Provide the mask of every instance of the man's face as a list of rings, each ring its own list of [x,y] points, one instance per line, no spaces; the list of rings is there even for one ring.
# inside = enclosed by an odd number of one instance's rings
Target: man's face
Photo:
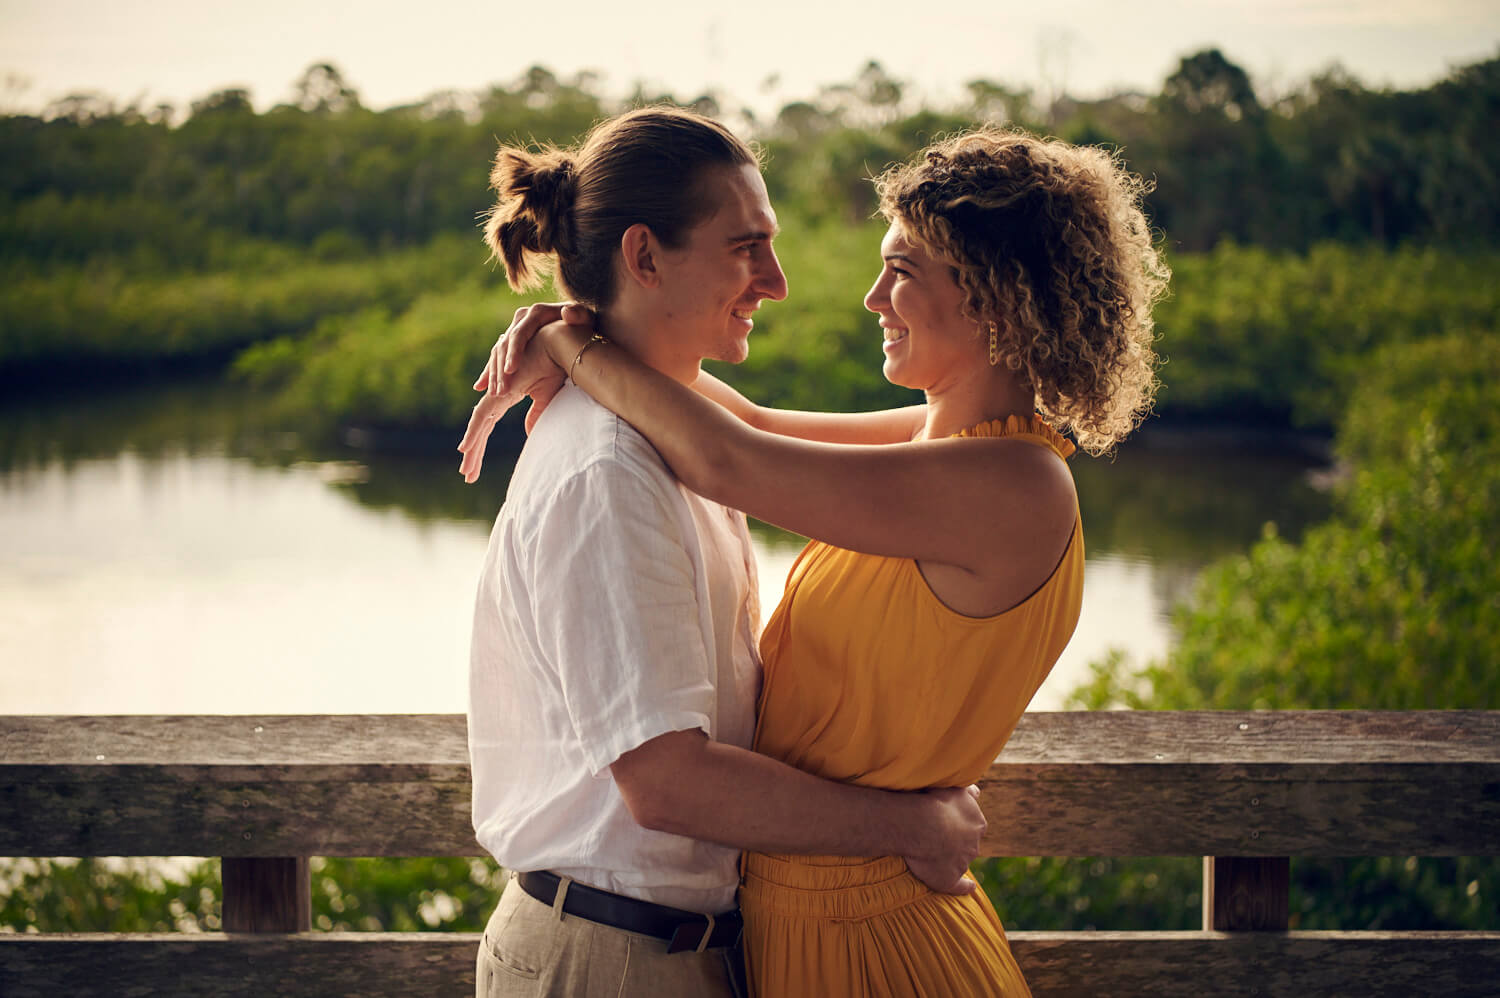
[[[748,355],[748,337],[753,325],[752,314],[764,299],[783,300],[787,293],[787,283],[771,244],[778,228],[762,177],[755,165],[713,168],[702,178],[703,194],[714,207],[712,215],[689,231],[682,247],[663,251],[662,320],[682,354],[692,353],[692,363],[709,358],[738,364]]]

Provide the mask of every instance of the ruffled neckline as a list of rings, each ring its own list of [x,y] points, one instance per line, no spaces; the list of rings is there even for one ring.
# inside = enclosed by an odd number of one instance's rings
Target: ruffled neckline
[[[1014,414],[1002,419],[987,420],[953,435],[957,437],[1004,437],[1026,435],[1038,437],[1066,460],[1074,454],[1076,449],[1073,443],[1056,430],[1039,415],[1024,417]]]

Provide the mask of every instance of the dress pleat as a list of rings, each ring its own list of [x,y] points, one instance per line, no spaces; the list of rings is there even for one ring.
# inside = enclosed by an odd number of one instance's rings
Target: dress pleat
[[[740,893],[749,953],[772,957],[751,959],[754,993],[767,997],[805,995],[878,995],[944,998],[1030,994],[1011,954],[997,915],[981,890],[962,897],[933,893],[912,876],[899,858],[885,857],[839,865],[823,865],[829,858],[750,855]]]

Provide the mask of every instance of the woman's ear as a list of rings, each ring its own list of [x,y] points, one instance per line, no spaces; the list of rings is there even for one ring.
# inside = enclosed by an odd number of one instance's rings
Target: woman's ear
[[[643,223],[637,223],[630,226],[623,234],[621,240],[621,252],[624,268],[629,278],[643,287],[650,288],[657,286],[661,279],[659,268],[660,245],[649,227]]]

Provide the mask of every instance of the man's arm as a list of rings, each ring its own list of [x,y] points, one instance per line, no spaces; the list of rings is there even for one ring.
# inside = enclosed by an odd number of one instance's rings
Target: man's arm
[[[966,788],[948,788],[910,793],[892,792],[844,784],[814,776],[754,752],[710,740],[701,730],[684,730],[661,735],[620,756],[610,770],[635,821],[648,828],[755,851],[831,855],[900,855],[914,874],[934,890],[961,895],[973,889],[973,882],[961,877],[978,853],[986,823],[974,792]]]

